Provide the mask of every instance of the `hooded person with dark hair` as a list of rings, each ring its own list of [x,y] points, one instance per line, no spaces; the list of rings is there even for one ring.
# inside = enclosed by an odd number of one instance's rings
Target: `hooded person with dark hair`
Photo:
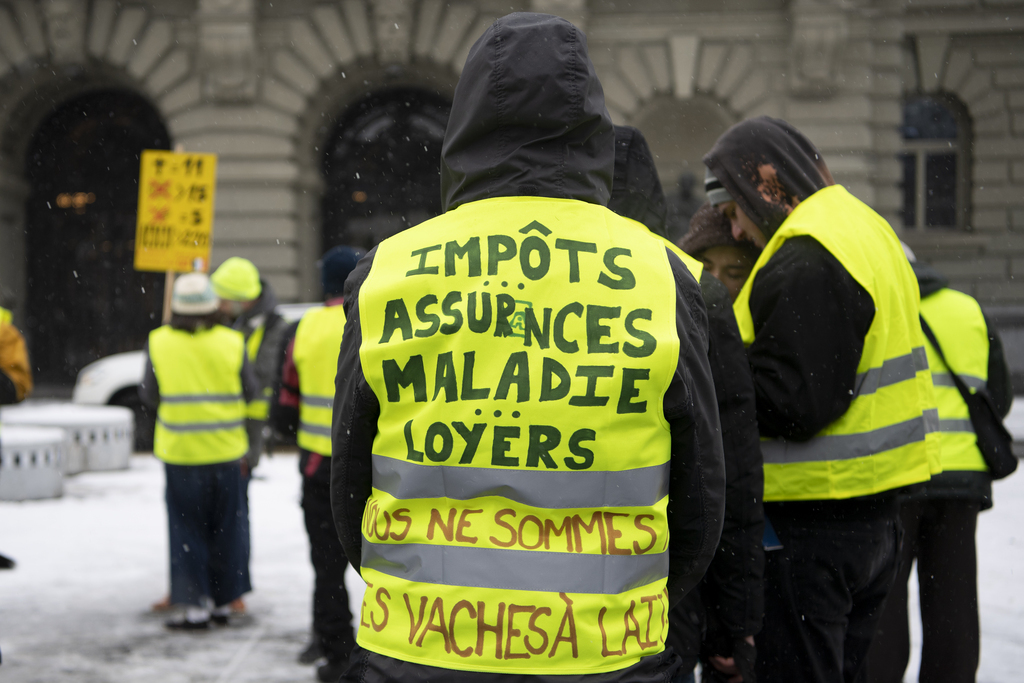
[[[754,683],[754,635],[760,631],[763,615],[763,472],[755,412],[753,384],[727,289],[692,257],[680,254],[692,271],[697,271],[709,321],[709,360],[717,397],[726,466],[726,496],[725,521],[718,551],[698,589],[691,592],[671,610],[668,643],[683,659],[682,675],[693,671],[699,657],[704,663],[705,680],[726,680],[739,673],[745,683]],[[616,165],[609,209],[643,224],[654,234],[666,238],[666,204],[652,155],[643,134],[633,127],[616,126]]]
[[[361,262],[346,284],[346,328],[339,359],[333,426],[332,498],[337,529],[346,553],[368,584],[353,661],[344,681],[665,681],[678,671],[679,658],[664,646],[668,608],[698,583],[714,553],[722,527],[724,480],[721,439],[707,349],[707,317],[697,282],[674,252],[640,225],[607,210],[615,158],[613,128],[582,32],[562,18],[520,12],[497,20],[470,49],[455,95],[441,156],[442,215],[385,240]]]
[[[927,480],[938,470],[937,414],[919,320],[920,304],[916,281],[894,231],[880,216],[833,181],[817,148],[786,121],[760,117],[730,127],[706,156],[708,198],[730,217],[734,236],[764,248],[733,307],[754,376],[757,410],[765,472],[765,515],[776,531],[782,548],[767,553],[765,576],[765,621],[768,626],[758,637],[758,679],[763,683],[852,683],[860,671],[897,568],[900,529],[896,490]]]
[[[760,250],[749,241],[740,241],[733,237],[730,220],[717,207],[705,202],[690,219],[690,229],[678,242],[679,247],[686,253],[703,262],[705,269],[724,284],[729,292],[730,298],[734,301],[748,278],[752,268],[758,257]]]

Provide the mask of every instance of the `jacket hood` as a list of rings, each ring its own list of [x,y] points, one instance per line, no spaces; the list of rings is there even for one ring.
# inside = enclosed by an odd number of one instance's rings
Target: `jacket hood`
[[[762,116],[738,123],[725,132],[702,160],[746,214],[770,237],[799,203],[819,190],[835,184],[822,156],[814,144],[798,130],[783,120]]]
[[[635,128],[627,126],[614,126],[615,143],[613,184],[608,208],[618,214],[642,223],[653,233],[667,238],[666,220],[667,208],[665,196],[655,166],[653,156],[642,133]]]
[[[444,212],[465,203],[498,196],[536,196],[575,199],[606,206],[611,191],[614,156],[613,130],[600,83],[588,54],[585,35],[571,23],[555,16],[532,13],[513,13],[494,22],[471,48],[456,88],[442,150],[441,167],[441,199]]]
[[[260,282],[262,287],[260,296],[256,300],[253,306],[248,310],[241,313],[232,326],[235,330],[242,330],[255,318],[259,316],[266,316],[265,323],[277,315],[275,309],[278,303],[275,292],[268,282],[261,277]]]
[[[949,280],[938,271],[929,265],[920,261],[916,261],[911,263],[914,272],[919,284],[921,298],[923,298],[940,290],[949,286]]]

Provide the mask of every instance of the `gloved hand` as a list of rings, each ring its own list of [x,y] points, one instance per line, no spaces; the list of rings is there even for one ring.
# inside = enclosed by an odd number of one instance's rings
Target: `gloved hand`
[[[712,670],[708,672],[711,676],[705,675],[705,681],[726,681],[730,683],[756,683],[755,665],[756,661],[756,649],[753,636],[747,636],[743,638],[734,638],[732,645],[732,657],[714,655],[709,658]]]

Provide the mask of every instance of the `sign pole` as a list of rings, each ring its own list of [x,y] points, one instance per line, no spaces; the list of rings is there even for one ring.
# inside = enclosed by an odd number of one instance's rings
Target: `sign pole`
[[[173,292],[173,287],[175,279],[175,275],[173,271],[166,271],[165,276],[165,288],[161,322],[165,325],[169,323],[171,318],[171,307]]]

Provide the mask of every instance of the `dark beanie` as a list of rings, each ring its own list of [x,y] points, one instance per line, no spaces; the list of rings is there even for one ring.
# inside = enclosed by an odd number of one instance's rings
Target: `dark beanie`
[[[705,202],[691,218],[689,230],[679,243],[681,249],[694,258],[700,258],[703,253],[710,248],[722,246],[733,246],[748,251],[753,259],[757,259],[759,250],[749,242],[736,240],[732,234],[730,221],[720,209]]]
[[[346,246],[335,246],[324,254],[320,262],[323,292],[325,297],[339,296],[343,293],[345,281],[365,253],[362,249]]]

